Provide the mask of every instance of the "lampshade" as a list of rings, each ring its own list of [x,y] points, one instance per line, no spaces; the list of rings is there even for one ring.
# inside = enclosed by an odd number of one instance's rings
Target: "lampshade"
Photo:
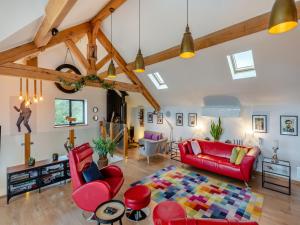
[[[296,27],[298,23],[297,8],[294,0],[276,0],[276,1],[273,6],[270,17],[268,30],[270,34],[277,34],[286,32]]]
[[[192,35],[189,29],[189,27],[187,24],[186,29],[186,30],[183,37],[181,45],[180,57],[185,58],[190,58],[194,56],[195,56],[194,46],[194,42],[192,36]]]
[[[113,60],[112,59],[109,65],[108,72],[108,77],[111,78],[116,78],[116,71]]]
[[[135,69],[134,71],[138,73],[141,73],[145,71],[145,67],[144,60],[143,56],[141,52],[141,49],[139,49],[135,60]]]

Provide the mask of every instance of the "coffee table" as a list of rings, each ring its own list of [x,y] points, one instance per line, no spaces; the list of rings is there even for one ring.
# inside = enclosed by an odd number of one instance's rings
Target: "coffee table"
[[[124,216],[125,212],[125,206],[123,202],[118,200],[111,200],[106,202],[105,202],[98,206],[96,210],[95,211],[94,218],[97,222],[98,225],[103,224],[109,224],[113,225],[113,223],[119,221],[119,224],[122,225],[122,217]]]

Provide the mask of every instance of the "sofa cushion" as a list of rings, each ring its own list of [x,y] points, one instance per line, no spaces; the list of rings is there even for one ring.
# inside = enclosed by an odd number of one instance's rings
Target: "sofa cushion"
[[[152,135],[154,135],[150,132],[145,131],[144,134],[144,138],[147,139],[152,139]]]
[[[234,147],[232,150],[232,152],[230,158],[230,163],[235,163],[239,154],[239,149],[241,148],[237,147]]]
[[[231,155],[232,149],[237,146],[236,145],[228,144],[220,142],[215,142],[202,140],[200,141],[199,142],[200,146],[203,153],[220,157],[227,158],[229,159]]]
[[[152,140],[153,140],[157,141],[161,139],[161,134],[159,133],[153,133],[152,136]]]
[[[247,154],[248,150],[247,148],[240,148],[238,154],[237,158],[235,162],[236,165],[240,165],[242,161],[246,154]]]
[[[197,155],[201,153],[201,148],[198,142],[199,141],[191,141],[191,145],[192,149],[194,155]]]
[[[98,180],[100,180],[104,179],[104,177],[100,171],[99,170],[97,166],[93,161],[85,170],[83,170],[82,174],[85,181],[87,183]]]

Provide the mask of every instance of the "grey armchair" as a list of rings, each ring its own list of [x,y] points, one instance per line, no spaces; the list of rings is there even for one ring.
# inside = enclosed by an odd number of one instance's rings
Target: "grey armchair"
[[[150,162],[150,156],[151,156],[165,152],[167,148],[167,143],[168,139],[167,138],[163,138],[161,133],[148,131],[145,131],[144,134],[144,138],[143,138],[138,141],[140,146],[139,151],[140,154],[147,157],[147,161],[149,165]]]

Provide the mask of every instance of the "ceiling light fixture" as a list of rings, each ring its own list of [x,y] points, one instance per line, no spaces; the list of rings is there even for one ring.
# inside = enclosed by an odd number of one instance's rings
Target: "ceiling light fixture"
[[[187,1],[187,24],[185,32],[183,36],[182,42],[181,44],[180,57],[183,58],[190,58],[194,56],[195,56],[194,43],[194,41],[191,33],[189,27],[188,18],[189,20],[189,7],[188,0]]]
[[[140,44],[140,35],[141,37],[140,33],[141,27],[140,23],[141,25],[140,18],[140,0],[139,1],[139,47],[137,55],[135,61],[135,69],[134,71],[138,73],[141,73],[145,71],[145,65],[143,56],[141,51]]]
[[[297,8],[294,0],[276,0],[273,6],[270,17],[268,30],[270,34],[278,34],[286,32],[296,27],[298,24]]]
[[[111,57],[111,61],[109,65],[108,72],[108,78],[116,78],[116,71],[115,66],[113,60],[113,41],[112,37],[113,29],[112,31],[113,25],[112,26],[113,22],[113,18],[112,15],[114,11],[114,9],[112,8],[110,8],[111,16],[111,35],[110,39],[111,45],[111,51],[110,53]]]

